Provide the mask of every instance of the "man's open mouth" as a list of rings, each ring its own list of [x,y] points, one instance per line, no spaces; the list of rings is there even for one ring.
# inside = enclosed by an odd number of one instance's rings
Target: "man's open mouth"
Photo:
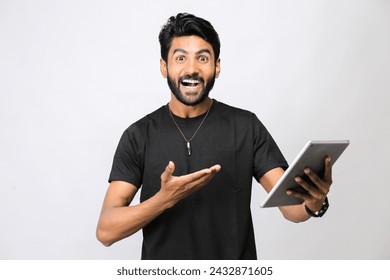
[[[199,84],[199,80],[189,79],[185,79],[181,81],[181,84],[186,87],[197,87]]]

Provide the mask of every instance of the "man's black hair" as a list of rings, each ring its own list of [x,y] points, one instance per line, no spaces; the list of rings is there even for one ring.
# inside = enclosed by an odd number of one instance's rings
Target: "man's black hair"
[[[208,21],[190,14],[186,13],[179,13],[176,17],[172,16],[168,19],[167,23],[163,26],[159,34],[159,40],[161,48],[161,57],[166,63],[169,50],[171,46],[172,40],[174,37],[187,36],[195,35],[200,37],[207,42],[210,43],[213,49],[215,57],[215,62],[218,60],[220,52],[220,42],[219,37],[217,33],[213,27]]]

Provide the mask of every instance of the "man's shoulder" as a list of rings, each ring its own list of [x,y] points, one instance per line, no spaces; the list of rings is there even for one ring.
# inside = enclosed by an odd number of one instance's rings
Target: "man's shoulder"
[[[226,115],[234,116],[236,117],[251,118],[256,115],[254,113],[246,109],[241,108],[237,107],[218,101],[218,109],[221,114]]]
[[[161,107],[150,113],[149,113],[140,119],[134,122],[132,125],[144,125],[149,122],[151,121],[155,121],[161,119],[162,116],[165,112],[165,106],[161,106]]]
[[[158,121],[162,118],[165,113],[165,106],[161,106],[161,107],[150,113],[139,119],[130,125],[126,130],[127,132],[142,131],[147,130],[150,124]]]

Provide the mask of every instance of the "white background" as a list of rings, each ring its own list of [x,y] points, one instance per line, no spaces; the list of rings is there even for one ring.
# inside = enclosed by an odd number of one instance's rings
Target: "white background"
[[[331,206],[325,217],[300,224],[294,224],[283,219],[277,209],[262,209],[258,206],[267,193],[254,182],[252,207],[259,259],[390,259],[390,192],[388,174],[390,151],[389,113],[390,71],[390,1],[369,0],[231,1],[98,1],[0,0],[0,259],[139,259],[142,237],[139,233],[106,249],[95,239],[95,230],[115,149],[123,130],[135,121],[169,101],[169,90],[159,71],[159,54],[158,32],[169,16],[185,11],[205,18],[213,24],[221,37],[221,74],[210,96],[225,103],[255,112],[272,134],[290,163],[307,141],[313,139],[349,139],[352,143],[334,167],[334,183],[329,197]]]

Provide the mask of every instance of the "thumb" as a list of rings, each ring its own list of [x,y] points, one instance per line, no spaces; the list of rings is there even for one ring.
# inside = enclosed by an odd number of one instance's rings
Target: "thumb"
[[[164,171],[161,175],[161,180],[164,181],[165,181],[169,180],[173,173],[175,169],[175,166],[173,162],[171,161],[169,161],[168,165],[167,165],[165,170]]]

